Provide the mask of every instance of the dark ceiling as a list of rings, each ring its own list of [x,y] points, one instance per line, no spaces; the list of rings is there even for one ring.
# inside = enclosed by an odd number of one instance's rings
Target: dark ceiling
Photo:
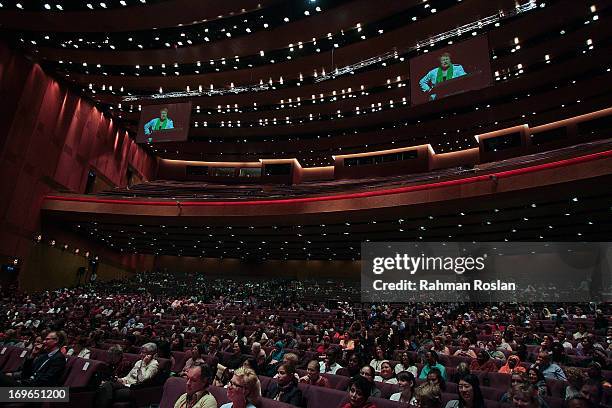
[[[414,48],[415,44],[462,25],[515,8],[515,0],[428,0],[391,0],[374,4],[369,0],[270,0],[231,2],[221,1],[191,2],[184,0],[149,1],[133,0],[90,3],[62,1],[49,2],[49,9],[41,2],[4,2],[0,12],[0,35],[20,49],[51,74],[71,84],[73,88],[95,102],[98,107],[133,130],[139,118],[140,105],[152,103],[145,98],[151,94],[204,89],[226,90],[272,82],[271,90],[214,96],[192,96],[192,124],[188,142],[153,145],[150,153],[167,158],[197,160],[250,160],[268,157],[297,157],[305,167],[330,164],[332,155],[430,143],[438,153],[474,147],[474,134],[525,123],[533,126],[607,106],[610,89],[610,25],[604,24],[610,13],[609,2],[591,3],[561,0],[536,3],[536,9],[428,46],[427,51],[479,35],[488,35],[495,86],[421,106],[410,107],[408,59],[427,50]],[[354,70],[348,74],[320,81],[321,75],[388,52],[396,52],[395,58]],[[122,101],[130,95],[146,97],[139,101]]]

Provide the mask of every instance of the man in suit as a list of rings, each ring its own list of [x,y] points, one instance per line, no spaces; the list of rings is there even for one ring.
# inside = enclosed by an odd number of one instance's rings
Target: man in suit
[[[52,331],[46,335],[42,345],[38,345],[34,347],[30,355],[24,362],[20,375],[10,377],[0,373],[0,386],[32,386],[43,387],[62,386],[61,382],[66,365],[66,357],[61,353],[60,348],[64,345],[66,338],[64,332]]]

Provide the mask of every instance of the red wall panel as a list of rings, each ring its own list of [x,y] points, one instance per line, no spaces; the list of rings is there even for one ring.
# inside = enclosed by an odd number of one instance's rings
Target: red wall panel
[[[26,262],[32,245],[34,234],[41,231],[40,209],[44,195],[59,189],[82,193],[85,187],[89,167],[95,167],[98,173],[116,185],[125,186],[127,182],[125,175],[129,163],[145,179],[154,178],[157,161],[135,145],[124,130],[119,128],[90,102],[74,93],[65,86],[44,73],[40,66],[31,63],[0,42],[0,96],[3,102],[3,118],[0,122],[0,193],[3,198],[0,202],[0,255],[20,258]],[[142,260],[110,251],[108,256],[115,257],[114,261],[134,267]]]

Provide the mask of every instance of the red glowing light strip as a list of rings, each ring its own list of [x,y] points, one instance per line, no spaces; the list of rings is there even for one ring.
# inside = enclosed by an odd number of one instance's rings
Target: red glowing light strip
[[[436,188],[447,187],[489,180],[494,176],[499,179],[572,165],[605,158],[612,157],[612,150],[608,150],[574,158],[517,169],[454,180],[382,190],[325,196],[271,200],[244,201],[151,201],[90,198],[86,197],[70,197],[49,195],[45,196],[45,200],[84,202],[106,204],[148,205],[161,206],[175,206],[179,204],[184,207],[191,206],[233,206],[256,205],[284,204],[305,203],[336,200],[373,197],[417,191]]]

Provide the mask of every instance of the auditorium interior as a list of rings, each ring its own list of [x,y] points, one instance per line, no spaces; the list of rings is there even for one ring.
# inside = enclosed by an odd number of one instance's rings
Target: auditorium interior
[[[313,408],[597,408],[612,406],[612,144],[612,25],[606,29],[612,2],[597,0],[133,0],[0,0],[0,268],[0,407]],[[383,279],[422,279],[426,271],[400,273],[401,250],[425,262],[425,250],[461,257],[487,247],[485,273],[439,272],[454,282],[478,276],[480,286],[423,281],[413,287],[404,280],[382,285]],[[378,258],[387,269],[383,274],[370,267]]]

